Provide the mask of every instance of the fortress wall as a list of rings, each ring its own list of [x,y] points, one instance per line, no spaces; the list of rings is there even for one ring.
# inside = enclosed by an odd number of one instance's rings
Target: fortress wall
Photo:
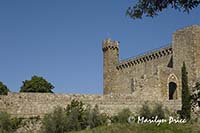
[[[162,76],[159,70],[166,69],[172,57],[172,46],[168,46],[161,49],[151,52],[139,57],[134,58],[127,61],[122,61],[117,67],[118,71],[117,76],[115,82],[115,86],[113,86],[113,92],[125,93],[128,94],[137,93],[137,95],[144,98],[145,96],[145,100],[150,100],[161,101],[163,98],[163,94],[161,89],[163,89],[160,85],[161,81],[160,77]],[[138,62],[137,59],[141,62],[133,64],[130,63]],[[165,81],[166,83],[167,85],[167,81]]]
[[[93,106],[98,105],[101,112],[104,112],[108,114],[114,114],[120,111],[125,108],[129,108],[131,111],[136,112],[140,109],[143,103],[141,100],[141,98],[137,98],[136,95],[86,95],[74,94],[76,95],[70,94],[58,94],[38,93],[9,93],[8,95],[4,96],[0,95],[0,111],[6,111],[12,115],[12,116],[23,117],[29,117],[38,116],[42,117],[46,113],[52,112],[55,107],[60,106],[64,108],[70,103],[72,99],[75,99],[80,100]],[[180,107],[178,103],[180,102],[176,100],[177,104],[172,103],[168,103],[164,106],[168,106],[168,108],[173,107],[172,110],[181,108]],[[174,108],[174,104],[177,107]]]
[[[185,62],[188,73],[188,77],[189,85],[190,86],[192,87],[194,83],[195,83],[197,78],[199,78],[200,74],[200,53],[199,55],[200,47],[200,26],[196,25],[192,26],[177,30],[173,35],[173,45],[174,57],[174,61],[175,67],[173,68],[179,71],[179,77],[181,74],[181,68],[183,64],[183,62]]]

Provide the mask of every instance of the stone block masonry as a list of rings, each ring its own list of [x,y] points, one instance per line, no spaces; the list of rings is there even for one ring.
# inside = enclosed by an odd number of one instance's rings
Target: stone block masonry
[[[116,41],[112,41],[109,38],[104,41],[102,46],[104,58],[104,94],[133,94],[143,98],[148,101],[152,101],[159,102],[165,104],[171,102],[181,101],[181,67],[185,61],[188,73],[189,87],[192,88],[192,87],[200,76],[200,26],[194,25],[178,30],[173,34],[172,38],[172,44],[163,47],[159,49],[153,50],[142,55],[131,58],[124,60],[119,61],[119,45]]]
[[[61,94],[41,93],[8,93],[8,95],[0,95],[0,111],[5,111],[9,113],[13,116],[29,118],[30,117],[38,116],[42,117],[47,113],[53,111],[55,107],[59,106],[65,108],[66,108],[69,103],[74,99],[79,100],[83,102],[92,106],[98,105],[100,112],[110,114],[115,114],[125,108],[129,108],[130,110],[134,112],[138,111],[144,102],[144,98],[140,97],[141,98],[137,98],[138,96],[130,94],[124,95],[117,94],[113,95],[92,95],[70,94]],[[177,103],[175,107],[174,107],[174,103],[168,103],[165,105],[178,109],[181,107]],[[148,102],[151,103],[151,101]]]
[[[0,95],[0,111],[6,111],[14,116],[21,117],[43,116],[47,113],[52,111],[56,106],[60,106],[64,108],[70,103],[72,99],[76,99],[94,106],[97,104],[102,112],[109,114],[114,114],[125,108],[129,108],[133,112],[138,112],[144,102],[148,101],[149,105],[153,105],[153,103],[160,103],[169,110],[173,112],[181,109],[181,68],[183,63],[185,61],[188,73],[189,87],[191,88],[200,77],[200,26],[194,25],[176,31],[173,35],[172,44],[168,45],[156,50],[125,60],[119,60],[119,46],[118,41],[113,41],[109,39],[104,40],[102,45],[104,66],[104,95],[91,95],[69,94],[59,94],[37,93],[10,93],[5,96]]]

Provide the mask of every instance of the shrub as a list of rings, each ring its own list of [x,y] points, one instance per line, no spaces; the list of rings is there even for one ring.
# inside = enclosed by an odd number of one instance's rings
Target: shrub
[[[160,119],[165,118],[165,113],[163,109],[162,110],[162,105],[161,104],[157,104],[152,108],[154,109],[150,109],[150,108],[147,104],[146,102],[145,104],[143,104],[142,108],[140,110],[139,115],[142,117],[149,118],[149,119],[156,116]]]
[[[115,116],[112,117],[111,120],[113,123],[128,123],[128,120],[131,115],[132,117],[132,112],[127,108],[124,109]]]
[[[107,120],[107,115],[103,114],[100,113],[99,110],[98,106],[95,106],[92,110],[89,105],[87,105],[80,101],[76,100],[72,100],[70,104],[65,108],[67,109],[63,109],[59,107],[55,108],[55,110],[51,113],[45,115],[42,121],[43,127],[43,132],[48,133],[60,133],[72,131],[78,131],[87,128],[87,127],[92,128],[105,124]]]
[[[12,128],[14,130],[18,129],[22,122],[23,118],[17,118],[15,117],[10,119]]]
[[[88,109],[88,105],[87,105],[80,101],[76,100],[72,100],[71,103],[72,104],[69,104],[65,110],[66,117],[66,121],[67,123],[65,129],[67,131],[76,131],[84,129],[88,126],[87,121]]]
[[[160,104],[156,104],[152,111],[151,115],[154,116],[158,116],[159,119],[161,119],[165,118],[165,113],[163,109],[162,110],[162,105]]]
[[[8,113],[4,112],[0,112],[0,128],[2,132],[11,131],[12,129],[12,125],[11,127],[12,123],[11,125],[10,115]]]
[[[0,132],[9,132],[14,131],[18,128],[21,123],[22,119],[20,118],[11,118],[11,116],[6,112],[0,112]]]
[[[146,103],[142,105],[142,107],[139,112],[139,115],[146,118],[151,118],[152,116],[151,110],[147,104],[148,103]]]
[[[87,123],[90,128],[93,128],[98,126],[103,125],[107,122],[108,116],[105,114],[101,114],[99,111],[99,109],[97,105],[94,105],[96,106],[92,109],[89,109],[88,112],[87,119]]]
[[[61,107],[57,107],[53,112],[45,115],[42,121],[42,125],[43,131],[45,133],[63,133],[64,131],[64,127],[66,124],[65,119],[65,115],[63,109]]]

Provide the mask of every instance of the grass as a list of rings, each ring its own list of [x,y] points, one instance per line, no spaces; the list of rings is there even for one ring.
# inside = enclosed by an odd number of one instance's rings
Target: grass
[[[88,129],[77,132],[69,132],[72,133],[200,133],[200,125],[196,124],[169,124],[165,123],[158,126],[157,126],[154,124],[133,124],[129,125],[125,124],[113,124],[109,126],[102,126],[92,129]]]

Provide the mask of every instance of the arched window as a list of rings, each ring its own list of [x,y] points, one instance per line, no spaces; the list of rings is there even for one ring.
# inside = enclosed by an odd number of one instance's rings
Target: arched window
[[[176,97],[176,93],[177,89],[176,91],[177,87],[176,83],[172,82],[170,82],[169,85],[169,100],[172,100],[178,98]]]

